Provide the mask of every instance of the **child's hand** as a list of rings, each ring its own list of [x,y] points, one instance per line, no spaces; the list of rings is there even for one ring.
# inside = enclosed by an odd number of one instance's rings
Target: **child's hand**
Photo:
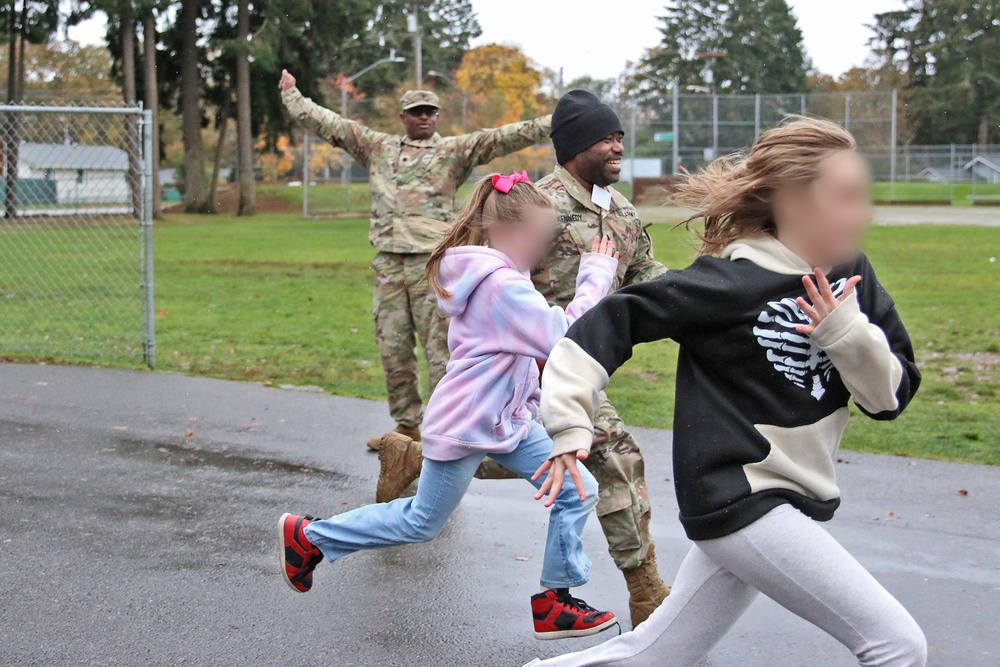
[[[595,236],[592,246],[591,252],[610,256],[617,260],[619,257],[619,253],[615,251],[615,245],[613,240],[608,236]]]
[[[548,494],[544,506],[551,507],[561,491],[564,484],[566,471],[568,472],[575,485],[581,501],[585,501],[587,497],[582,478],[576,463],[587,459],[589,453],[585,450],[579,450],[574,453],[569,453],[556,456],[542,464],[533,476],[531,481],[535,481],[548,470],[548,475],[534,497],[538,501]]]
[[[815,284],[812,276],[803,276],[802,280],[810,301],[802,297],[795,299],[798,305],[810,320],[810,325],[797,325],[796,330],[802,334],[809,335],[813,333],[818,325],[845,299],[854,293],[856,285],[862,280],[861,276],[854,276],[848,279],[840,298],[835,296],[827,279],[821,269],[814,268]]]

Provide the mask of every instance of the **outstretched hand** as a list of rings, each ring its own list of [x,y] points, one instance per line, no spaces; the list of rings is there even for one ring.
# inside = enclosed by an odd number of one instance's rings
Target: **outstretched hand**
[[[812,276],[806,275],[801,278],[809,298],[808,302],[804,297],[797,297],[796,303],[810,320],[810,325],[797,325],[796,329],[800,334],[811,335],[822,321],[831,314],[836,307],[853,293],[857,284],[862,280],[861,276],[853,276],[847,280],[842,294],[839,298],[834,294],[829,282],[821,269],[815,268]]]
[[[296,86],[296,79],[285,69],[283,68],[279,83],[279,90],[283,92]]]
[[[594,240],[593,240],[591,252],[610,256],[617,260],[619,257],[619,252],[615,251],[615,243],[609,236],[605,235],[606,236],[595,236]]]
[[[585,501],[587,497],[582,478],[576,461],[585,461],[589,453],[585,450],[579,450],[574,453],[567,453],[553,457],[541,465],[532,477],[532,481],[537,481],[544,473],[549,473],[534,497],[537,501],[548,495],[543,506],[551,507],[562,490],[567,471],[573,481],[581,502]]]

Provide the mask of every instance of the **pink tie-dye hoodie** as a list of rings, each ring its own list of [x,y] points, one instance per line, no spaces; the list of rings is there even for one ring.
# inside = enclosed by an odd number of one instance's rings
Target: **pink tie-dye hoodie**
[[[440,461],[455,460],[476,452],[509,453],[527,436],[533,419],[538,417],[539,375],[535,359],[544,360],[575,320],[599,302],[609,291],[617,269],[617,259],[592,252],[582,255],[574,299],[565,310],[549,305],[533,285],[527,274],[519,271],[514,262],[502,253],[484,246],[463,246],[448,250],[440,265],[441,283],[453,296],[438,303],[451,320],[449,335],[450,360],[445,375],[429,399],[422,428],[424,457]]]

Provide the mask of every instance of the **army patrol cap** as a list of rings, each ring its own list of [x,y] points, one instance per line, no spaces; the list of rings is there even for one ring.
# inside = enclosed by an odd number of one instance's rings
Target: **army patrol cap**
[[[403,112],[404,111],[423,106],[427,106],[439,108],[439,98],[434,92],[423,90],[411,90],[404,93],[400,100]]]

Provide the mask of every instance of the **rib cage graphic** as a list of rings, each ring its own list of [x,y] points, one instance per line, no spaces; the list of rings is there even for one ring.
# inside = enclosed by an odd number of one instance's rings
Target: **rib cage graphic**
[[[823,397],[834,365],[825,352],[818,347],[809,336],[796,332],[796,326],[809,324],[809,319],[796,303],[792,296],[776,301],[770,301],[767,308],[760,313],[757,320],[759,324],[752,329],[759,345],[765,349],[768,361],[793,384],[808,391],[818,401]],[[844,277],[831,285],[834,294],[839,297],[843,292],[846,281]]]

